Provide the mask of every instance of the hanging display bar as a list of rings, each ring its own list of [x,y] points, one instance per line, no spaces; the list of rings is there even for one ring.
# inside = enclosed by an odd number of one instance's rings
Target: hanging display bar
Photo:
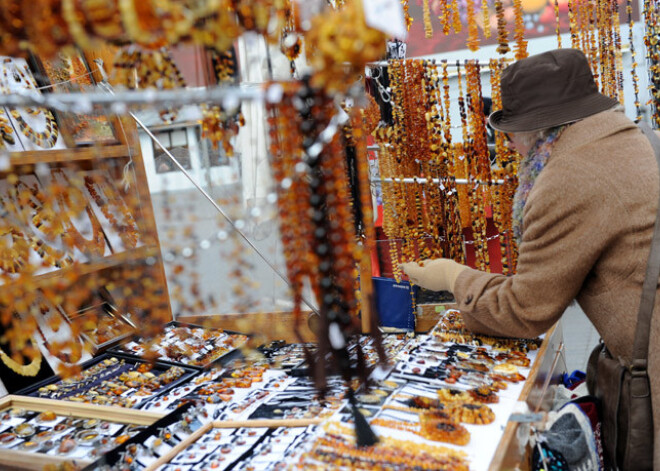
[[[223,86],[200,88],[156,90],[151,89],[143,90],[117,91],[110,95],[103,87],[95,87],[82,92],[58,93],[43,94],[30,90],[10,94],[0,95],[0,106],[17,107],[31,107],[35,106],[51,108],[62,111],[72,111],[85,112],[96,106],[108,108],[115,113],[121,114],[126,108],[147,105],[155,107],[168,107],[207,103],[220,103],[227,106],[233,103],[235,107],[242,101],[259,101],[278,102],[281,96],[282,88],[279,84],[274,84],[267,87],[259,86],[240,87],[232,86]]]

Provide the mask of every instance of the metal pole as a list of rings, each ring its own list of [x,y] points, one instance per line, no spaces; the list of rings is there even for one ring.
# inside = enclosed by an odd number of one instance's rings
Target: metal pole
[[[231,86],[218,86],[202,88],[156,90],[150,89],[120,91],[109,94],[103,91],[103,82],[99,82],[98,87],[87,87],[83,92],[60,93],[56,92],[43,94],[34,89],[19,91],[10,94],[0,95],[0,106],[17,107],[44,107],[64,111],[72,111],[78,113],[89,113],[95,104],[110,109],[111,113],[121,114],[125,107],[144,105],[157,106],[181,106],[204,103],[222,103],[229,98],[240,101],[251,100],[276,100],[281,93],[281,84],[275,84],[265,87],[255,84],[247,87]]]

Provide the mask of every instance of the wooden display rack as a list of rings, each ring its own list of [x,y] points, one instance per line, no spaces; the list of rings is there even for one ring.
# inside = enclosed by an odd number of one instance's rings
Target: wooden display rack
[[[56,292],[61,291],[61,281],[75,279],[75,286],[100,287],[94,279],[129,267],[138,280],[152,280],[155,287],[152,302],[163,313],[169,314],[168,320],[172,319],[171,309],[152,203],[139,141],[136,124],[130,117],[107,116],[108,121],[114,129],[115,142],[98,145],[73,147],[63,149],[10,152],[9,165],[0,171],[0,180],[10,175],[19,177],[59,168],[75,171],[91,171],[107,167],[109,179],[117,188],[122,184],[124,166],[130,162],[133,181],[130,190],[139,202],[138,207],[132,210],[141,243],[136,247],[95,258],[88,262],[75,262],[71,266],[32,276],[29,281],[32,289],[49,289]],[[14,292],[19,297],[25,288],[23,278],[0,285],[0,292],[10,298]],[[88,64],[94,64],[94,59],[105,58],[105,64],[111,64],[112,50],[104,50],[84,55]],[[122,293],[122,276],[114,276],[115,292]],[[92,74],[97,81],[103,80],[99,70],[92,67]],[[122,305],[122,299],[114,293],[118,306]]]
[[[15,408],[38,412],[51,411],[61,416],[66,416],[82,418],[91,418],[110,421],[118,423],[150,426],[165,415],[163,413],[129,410],[117,407],[113,407],[84,404],[56,400],[9,395],[0,399],[0,411],[10,408]],[[73,460],[64,456],[47,455],[40,453],[8,449],[0,449],[0,462],[3,470],[8,471],[20,470],[41,471],[47,465],[52,464],[57,465],[73,461],[75,465],[82,467],[91,464],[94,460]]]
[[[145,471],[154,471],[169,462],[180,453],[198,440],[198,439],[211,430],[215,429],[230,428],[253,428],[306,427],[312,425],[318,425],[324,420],[317,418],[315,419],[295,419],[273,420],[269,419],[237,421],[218,421],[210,422],[201,427],[194,432],[187,438],[172,448],[169,452],[147,467]]]

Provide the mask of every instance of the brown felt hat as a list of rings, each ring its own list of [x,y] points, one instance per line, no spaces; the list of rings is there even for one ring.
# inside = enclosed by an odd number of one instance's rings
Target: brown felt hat
[[[494,129],[504,132],[532,132],[558,126],[579,120],[611,108],[619,102],[598,92],[588,61],[584,54],[576,49],[557,49],[529,57],[518,61],[506,68],[502,73],[501,86],[503,109],[493,112],[488,119],[489,123]]]

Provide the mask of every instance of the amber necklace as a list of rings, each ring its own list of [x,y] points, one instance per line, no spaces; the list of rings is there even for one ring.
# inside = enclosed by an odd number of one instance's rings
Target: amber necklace
[[[83,193],[77,186],[72,184],[68,177],[60,170],[55,170],[53,176],[58,173],[64,181],[66,186],[60,190],[58,197],[58,201],[62,208],[61,215],[64,226],[66,230],[62,238],[69,247],[75,247],[87,255],[94,255],[102,257],[105,253],[105,237],[100,223],[89,206]],[[74,216],[81,214],[84,209],[92,227],[92,238],[89,240],[84,237],[76,227],[71,218],[72,214]],[[53,184],[57,187],[57,182]]]
[[[41,352],[36,348],[32,348],[36,353],[29,364],[22,364],[16,361],[8,355],[0,348],[0,359],[9,369],[22,376],[27,376],[29,377],[36,376],[41,367],[42,357]],[[31,344],[33,340],[29,340]]]
[[[109,184],[106,177],[88,176],[84,176],[85,186],[97,205],[119,235],[123,243],[126,248],[136,248],[138,241],[138,228],[129,206],[118,191]],[[122,217],[121,223],[115,214],[109,208],[115,206],[120,213]],[[106,185],[102,185],[101,178],[105,181]]]
[[[18,109],[11,109],[9,114],[17,121],[19,129],[28,139],[38,146],[44,148],[51,148],[56,144],[59,133],[55,119],[51,111],[43,108],[26,108],[25,111],[32,116],[36,116],[42,114],[45,120],[45,126],[44,130],[39,132],[29,125]],[[3,66],[3,73],[4,87],[3,93],[9,93],[16,88],[10,86],[11,81],[27,90],[36,89],[36,84],[30,74],[26,64],[22,71],[11,58],[5,58]]]

